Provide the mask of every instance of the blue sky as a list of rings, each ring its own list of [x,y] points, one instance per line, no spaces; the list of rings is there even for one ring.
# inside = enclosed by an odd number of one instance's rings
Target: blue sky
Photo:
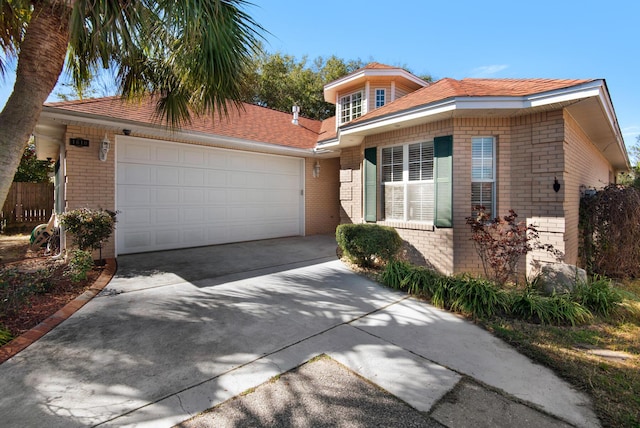
[[[640,85],[636,76],[640,75],[640,39],[637,28],[640,11],[640,2],[628,0],[595,1],[591,0],[485,1],[447,1],[407,0],[403,1],[353,0],[298,1],[284,0],[254,1],[254,6],[247,7],[247,12],[270,33],[266,35],[266,49],[272,53],[279,52],[301,58],[306,55],[310,60],[335,55],[344,59],[358,59],[408,67],[416,75],[430,74],[436,79],[446,77],[459,79],[469,77],[516,78],[605,78],[627,146],[633,145],[640,134]],[[4,105],[13,85],[12,75],[8,75],[0,85],[0,105]]]

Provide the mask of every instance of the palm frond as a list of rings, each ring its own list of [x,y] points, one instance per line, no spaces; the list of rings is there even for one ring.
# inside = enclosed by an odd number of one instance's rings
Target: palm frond
[[[116,68],[117,85],[123,97],[131,100],[151,95],[155,98],[158,117],[172,128],[187,122],[192,114],[209,114],[215,112],[221,116],[228,115],[230,106],[239,106],[243,95],[243,79],[253,54],[259,51],[263,29],[242,9],[250,4],[242,0],[186,0],[178,2],[168,0],[124,2],[115,0],[77,0],[72,14],[71,39],[67,63],[74,80],[79,82],[88,79],[99,67],[112,67]]]

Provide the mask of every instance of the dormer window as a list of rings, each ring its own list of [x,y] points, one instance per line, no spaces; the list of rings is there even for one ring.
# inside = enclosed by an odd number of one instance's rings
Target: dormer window
[[[362,103],[363,95],[361,91],[341,97],[340,100],[340,123],[346,123],[359,117],[362,115]]]
[[[375,108],[378,108],[384,106],[386,101],[386,93],[385,89],[376,89],[375,92]]]

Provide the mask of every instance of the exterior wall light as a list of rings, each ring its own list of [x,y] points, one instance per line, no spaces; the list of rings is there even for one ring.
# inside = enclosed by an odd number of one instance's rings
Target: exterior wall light
[[[106,132],[104,137],[100,144],[99,156],[99,160],[103,162],[107,161],[107,155],[110,149],[110,142],[108,138]]]
[[[319,178],[320,174],[320,165],[319,160],[316,160],[315,164],[313,168],[313,172],[312,173],[314,178]]]
[[[556,193],[560,191],[561,186],[557,178],[558,177],[554,177],[553,189]]]

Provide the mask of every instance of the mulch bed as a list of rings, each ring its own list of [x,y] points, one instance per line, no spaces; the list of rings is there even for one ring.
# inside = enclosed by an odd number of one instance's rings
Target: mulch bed
[[[10,331],[12,335],[16,337],[31,329],[55,313],[90,287],[100,275],[103,269],[102,267],[94,267],[87,275],[87,279],[75,283],[64,273],[66,264],[61,261],[53,261],[49,258],[36,257],[0,265],[0,269],[14,268],[27,278],[21,281],[28,283],[29,279],[39,276],[35,273],[41,269],[47,269],[50,275],[48,281],[51,285],[47,288],[46,292],[30,295],[19,309],[0,316],[0,324]]]

